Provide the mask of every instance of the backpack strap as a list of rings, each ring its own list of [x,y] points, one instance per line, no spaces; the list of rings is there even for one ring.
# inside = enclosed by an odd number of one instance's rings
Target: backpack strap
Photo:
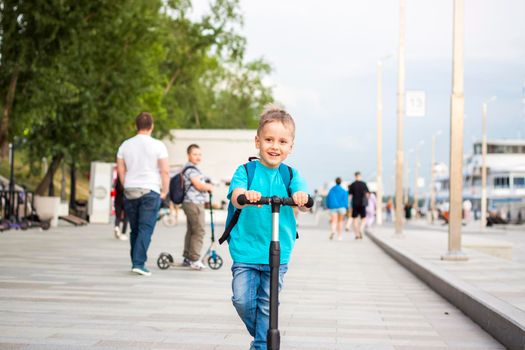
[[[221,244],[228,239],[230,233],[233,228],[237,223],[242,209],[235,208],[235,211],[224,232],[222,236],[218,239],[219,244]],[[247,175],[247,190],[249,190],[254,176],[256,167],[256,163],[251,161],[251,160],[247,163],[243,164]],[[234,208],[230,200],[229,206],[231,206]]]
[[[187,170],[194,169],[198,171],[200,170],[195,167],[195,166],[190,165],[185,167],[181,170],[181,182],[183,190],[183,197],[187,196],[186,195],[186,194],[193,185],[191,182],[191,179],[189,179],[190,181],[190,186],[187,188],[186,189],[185,182],[185,174]]]
[[[279,167],[279,171],[282,178],[284,184],[287,190],[288,196],[291,197],[291,192],[290,185],[293,178],[293,170],[290,166],[286,165],[282,162]]]

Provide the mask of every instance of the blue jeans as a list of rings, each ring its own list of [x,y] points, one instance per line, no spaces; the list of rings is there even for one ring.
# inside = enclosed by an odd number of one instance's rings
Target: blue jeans
[[[244,323],[249,333],[255,339],[251,344],[250,350],[267,350],[266,341],[269,325],[270,267],[268,264],[257,264],[233,263],[232,268],[233,281],[232,282],[232,289],[233,293],[232,300],[234,306],[237,312]],[[281,265],[279,273],[279,292],[282,287],[284,275],[288,269],[287,265]]]
[[[143,268],[147,259],[147,253],[157,220],[157,217],[161,201],[158,193],[152,191],[139,198],[135,199],[125,199],[125,211],[130,224],[131,231],[130,236],[130,253],[132,264],[132,268]]]

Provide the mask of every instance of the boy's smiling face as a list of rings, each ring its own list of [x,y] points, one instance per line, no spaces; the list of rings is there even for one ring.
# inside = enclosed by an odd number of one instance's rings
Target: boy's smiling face
[[[292,131],[289,127],[278,121],[272,121],[265,125],[255,139],[256,148],[260,150],[261,163],[269,168],[277,168],[288,156],[292,150],[294,140]]]

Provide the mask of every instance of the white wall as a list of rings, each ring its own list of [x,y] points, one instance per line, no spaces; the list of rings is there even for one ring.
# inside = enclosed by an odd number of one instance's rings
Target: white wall
[[[207,130],[197,129],[178,129],[171,131],[172,139],[166,138],[163,141],[167,147],[169,156],[169,161],[171,176],[178,171],[187,161],[187,157],[186,150],[189,145],[194,143],[200,146],[203,156],[203,160],[199,167],[205,175],[211,178],[214,183],[220,183],[214,192],[214,202],[219,204],[221,200],[226,200],[228,187],[224,182],[229,182],[234,172],[238,166],[248,161],[249,156],[258,156],[254,141],[257,130],[208,129]]]

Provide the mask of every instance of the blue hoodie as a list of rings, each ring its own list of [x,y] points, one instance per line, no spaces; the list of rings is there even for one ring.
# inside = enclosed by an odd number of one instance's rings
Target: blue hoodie
[[[334,209],[343,208],[348,209],[348,192],[343,188],[339,185],[335,185],[335,186],[331,188],[327,196],[326,202],[328,209]]]

